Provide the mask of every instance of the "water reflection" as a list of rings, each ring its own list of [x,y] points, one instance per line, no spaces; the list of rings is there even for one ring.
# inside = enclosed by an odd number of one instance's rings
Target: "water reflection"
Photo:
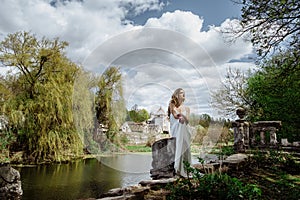
[[[23,194],[23,200],[46,199],[58,199],[63,200],[85,198],[91,197],[96,198],[105,192],[112,188],[122,187],[136,184],[142,180],[150,179],[149,171],[151,167],[151,154],[138,155],[136,154],[131,154],[127,155],[116,155],[109,157],[103,157],[96,159],[89,159],[67,164],[58,164],[46,165],[35,167],[30,167],[18,168],[21,174]]]
[[[150,180],[150,173],[152,158],[151,153],[146,153],[144,154],[135,154],[113,155],[79,161],[67,164],[58,164],[46,165],[35,167],[30,167],[16,168],[20,171],[23,191],[23,200],[36,200],[40,199],[47,200],[69,200],[89,198],[97,198],[102,194],[113,188],[125,187],[131,185],[136,185],[142,180]],[[196,163],[196,157],[193,157],[192,163]]]
[[[128,173],[144,173],[149,172],[149,171],[151,164],[152,159],[151,154],[130,154],[118,155],[119,154],[107,157],[100,157],[99,160],[104,164],[116,170]]]

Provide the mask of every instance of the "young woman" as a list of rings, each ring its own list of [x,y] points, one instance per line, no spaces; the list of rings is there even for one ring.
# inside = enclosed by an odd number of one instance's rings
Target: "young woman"
[[[176,144],[175,161],[174,166],[176,174],[180,176],[187,177],[187,175],[183,162],[184,161],[191,163],[191,154],[190,149],[191,137],[191,133],[188,124],[189,117],[190,111],[189,107],[182,104],[185,100],[185,91],[181,88],[177,88],[174,92],[171,99],[169,104],[168,113],[170,120],[170,132],[171,136],[176,138]]]

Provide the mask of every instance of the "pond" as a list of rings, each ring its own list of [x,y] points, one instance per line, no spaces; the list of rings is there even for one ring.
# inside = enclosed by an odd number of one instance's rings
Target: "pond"
[[[151,180],[150,173],[152,158],[152,153],[133,153],[131,154],[118,154],[82,160],[66,164],[55,164],[43,165],[35,167],[27,167],[15,168],[20,171],[22,184],[23,193],[22,200],[34,200],[38,199],[49,200],[68,200],[94,198],[99,198],[100,195],[108,191],[109,189],[136,185],[143,180]],[[193,155],[192,163],[196,163],[197,158]]]
[[[152,159],[151,152],[147,154],[136,154],[116,155],[83,160],[65,164],[59,164],[43,165],[35,167],[27,167],[15,168],[20,171],[22,184],[23,193],[22,200],[48,199],[51,200],[55,199],[64,200],[72,199],[97,198],[102,194],[113,188],[123,187],[137,184],[142,180],[151,180],[149,171],[150,171]]]

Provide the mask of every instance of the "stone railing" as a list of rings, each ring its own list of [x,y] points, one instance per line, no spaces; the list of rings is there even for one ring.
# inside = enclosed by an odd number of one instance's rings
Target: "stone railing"
[[[246,149],[257,146],[262,147],[273,146],[273,147],[278,145],[277,137],[276,133],[281,127],[281,121],[259,121],[252,123],[249,122],[243,119],[246,113],[244,109],[240,108],[236,110],[236,112],[239,118],[233,122],[232,121],[232,126],[234,130],[234,148],[236,152],[245,152]],[[270,139],[266,138],[266,133],[270,133]]]
[[[281,128],[281,121],[258,121],[251,124],[251,135],[252,133],[251,140],[251,145],[254,146],[258,144],[261,145],[268,145],[266,144],[272,145],[276,145],[278,144],[276,132]],[[266,132],[269,132],[270,136],[269,142],[266,137]],[[260,141],[257,141],[256,138],[257,133],[259,133],[259,135]]]

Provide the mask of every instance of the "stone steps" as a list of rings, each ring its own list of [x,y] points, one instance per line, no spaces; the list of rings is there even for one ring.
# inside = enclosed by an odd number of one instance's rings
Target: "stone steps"
[[[138,185],[134,186],[130,186],[123,188],[117,188],[109,190],[107,193],[101,195],[100,199],[97,200],[133,200],[146,199],[159,200],[164,199],[167,194],[169,194],[169,192],[168,191],[163,189],[167,184],[175,182],[177,180],[174,178],[168,178],[170,179],[151,180],[147,180],[141,181]]]

